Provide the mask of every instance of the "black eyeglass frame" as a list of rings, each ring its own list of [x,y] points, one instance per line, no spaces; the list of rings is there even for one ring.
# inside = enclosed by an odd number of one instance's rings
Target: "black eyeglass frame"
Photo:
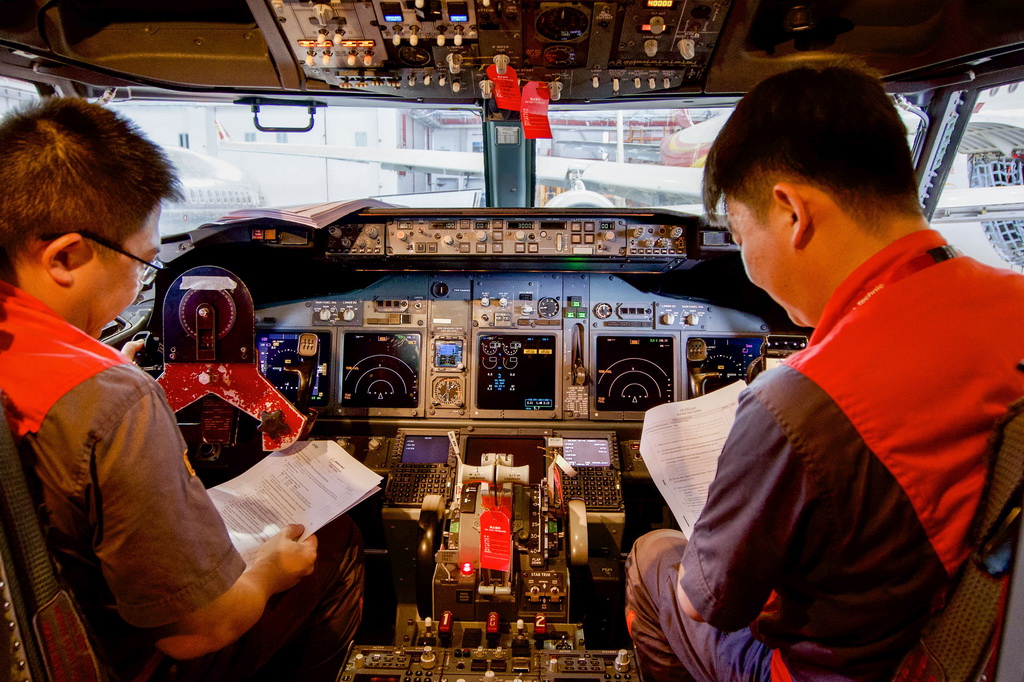
[[[138,280],[144,285],[153,283],[157,271],[166,269],[167,266],[158,259],[148,261],[127,251],[123,247],[104,237],[88,230],[78,230],[73,232],[59,233],[47,233],[39,235],[39,238],[45,241],[50,241],[69,234],[78,234],[117,253],[128,257],[147,266]]]

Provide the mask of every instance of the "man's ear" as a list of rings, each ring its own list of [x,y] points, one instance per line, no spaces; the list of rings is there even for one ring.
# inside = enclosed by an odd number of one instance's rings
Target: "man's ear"
[[[814,225],[812,208],[813,198],[807,186],[788,182],[781,182],[774,185],[772,189],[772,208],[784,223],[784,225],[791,233],[790,239],[794,249],[800,250],[806,247],[814,233]]]
[[[76,233],[70,233],[53,240],[37,253],[37,262],[45,273],[59,286],[66,287],[73,283],[78,270],[96,256],[95,252],[82,236]]]

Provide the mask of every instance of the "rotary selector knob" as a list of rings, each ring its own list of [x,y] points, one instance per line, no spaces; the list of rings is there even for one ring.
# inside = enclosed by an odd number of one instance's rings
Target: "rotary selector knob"
[[[507,298],[505,297],[500,297],[498,301],[499,308],[500,307],[507,307],[509,302]]]
[[[594,306],[594,316],[600,319],[606,319],[611,316],[613,310],[611,305],[602,301]]]
[[[371,227],[367,229],[366,234],[367,237],[372,240],[377,240],[379,233],[377,227]]]
[[[349,308],[347,308],[342,310],[341,315],[342,320],[346,321],[350,321],[354,320],[356,314],[355,311]]]
[[[614,661],[614,667],[617,672],[627,672],[630,668],[631,657],[629,651],[625,649],[620,649],[618,652]]]
[[[676,319],[676,314],[673,312],[668,312],[661,315],[661,322],[666,325],[671,325],[675,323]]]
[[[321,309],[318,314],[319,319],[322,321],[330,321],[332,318],[332,312],[328,309]]]
[[[434,668],[437,659],[435,654],[430,646],[425,646],[420,656],[419,662],[421,667],[428,670]]]
[[[686,325],[692,326],[698,324],[699,318],[696,313],[690,313],[685,316],[684,320]]]
[[[515,240],[521,242],[525,241],[527,236],[525,232],[521,230],[517,230],[514,235]]]
[[[646,55],[650,57],[654,57],[657,53],[658,49],[658,45],[657,40],[653,39],[649,39],[644,42],[644,51]]]
[[[477,230],[475,233],[475,238],[477,242],[486,242],[488,237],[487,231],[481,230]]]
[[[533,308],[530,304],[525,304],[521,306],[521,313],[524,315],[528,315],[533,313]]]
[[[676,239],[680,238],[683,234],[683,227],[676,226],[671,230],[670,235],[671,238]]]
[[[608,241],[613,241],[616,236],[614,231],[610,230],[601,233],[603,240]]]
[[[395,232],[395,237],[400,241],[407,241],[409,237],[409,233],[403,230],[399,230]]]
[[[484,297],[481,297],[480,302],[481,306],[485,307],[489,307],[490,305],[490,298],[486,296],[482,296]]]
[[[454,244],[454,238],[450,235],[445,235],[443,239],[444,244],[449,245],[449,246]]]
[[[685,38],[679,41],[678,47],[680,54],[684,59],[689,60],[693,59],[695,56],[695,43],[693,39]]]

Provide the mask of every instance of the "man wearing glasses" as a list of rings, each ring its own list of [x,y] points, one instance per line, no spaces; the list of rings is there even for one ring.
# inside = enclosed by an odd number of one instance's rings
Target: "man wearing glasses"
[[[286,672],[304,680],[333,679],[359,620],[363,575],[359,533],[347,518],[325,529],[300,543],[301,526],[292,525],[267,542],[248,568],[230,543],[224,524],[188,463],[186,447],[160,386],[122,354],[98,341],[101,331],[154,280],[158,269],[160,201],[178,196],[177,179],[162,152],[112,112],[83,100],[52,98],[13,114],[0,124],[0,386],[5,414],[42,506],[49,547],[63,579],[70,585],[116,674],[123,679],[239,679],[253,675],[277,654],[292,664]]]

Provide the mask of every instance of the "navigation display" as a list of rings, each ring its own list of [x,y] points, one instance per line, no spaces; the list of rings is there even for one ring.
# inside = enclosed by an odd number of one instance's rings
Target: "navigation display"
[[[597,379],[595,384],[596,410],[644,411],[660,404],[671,402],[674,398],[675,337],[651,336],[597,336],[595,366]]]
[[[298,397],[299,375],[296,370],[299,362],[298,343],[301,332],[290,332],[286,333],[257,331],[256,344],[259,360],[259,372],[290,401],[294,403]],[[310,406],[325,406],[329,401],[329,381],[327,377],[331,375],[331,333],[321,332],[316,334],[319,341],[315,369],[312,375],[312,387]]]
[[[385,408],[414,408],[418,406],[421,347],[421,335],[417,333],[345,333],[343,343],[343,373],[341,406],[346,407]]]
[[[574,467],[609,467],[611,463],[611,448],[608,440],[604,438],[564,438],[562,453],[565,460]]]
[[[401,459],[401,463],[420,464],[443,464],[448,462],[449,440],[446,435],[406,435],[404,438]]]
[[[478,337],[477,370],[477,408],[482,409],[507,410],[552,410],[555,406],[556,380],[556,337],[552,335],[485,334]]]

